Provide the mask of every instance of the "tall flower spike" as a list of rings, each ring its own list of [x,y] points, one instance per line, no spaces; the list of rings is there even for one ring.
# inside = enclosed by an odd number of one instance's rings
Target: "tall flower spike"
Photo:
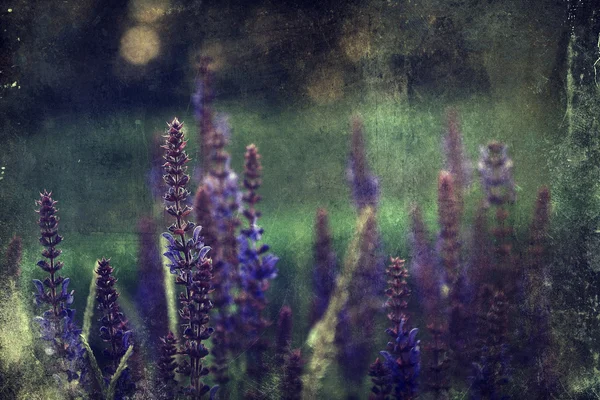
[[[369,370],[369,375],[374,386],[372,388],[369,396],[369,400],[389,400],[392,389],[392,380],[391,373],[385,365],[385,364],[381,362],[379,358],[376,358],[375,362],[370,365]]]
[[[508,156],[507,147],[502,143],[494,141],[481,148],[481,157],[478,166],[483,186],[488,204],[499,206],[509,203],[513,203],[516,198],[515,186],[512,173],[513,166],[513,162]]]
[[[100,335],[101,339],[110,345],[104,352],[110,363],[105,370],[107,382],[111,377],[116,371],[121,359],[131,345],[131,339],[132,331],[127,329],[127,321],[117,302],[119,295],[114,286],[117,280],[113,275],[114,270],[110,265],[110,260],[103,258],[98,261],[98,266],[95,271],[97,275],[96,286],[96,298],[99,304],[99,308],[102,312]],[[131,376],[130,368],[126,368],[120,376],[117,382],[117,388],[116,395],[118,399],[135,393],[135,385]]]
[[[258,218],[262,215],[256,207],[261,198],[257,191],[261,184],[261,170],[260,155],[255,145],[251,144],[246,149],[245,159],[244,186],[246,190],[242,198],[246,205],[243,214],[247,220],[247,227],[242,229],[239,238],[239,256],[240,268],[239,272],[240,294],[235,300],[239,307],[237,329],[240,336],[239,342],[250,346],[247,352],[247,373],[253,381],[260,382],[267,373],[267,367],[263,359],[263,354],[270,345],[261,337],[262,332],[272,323],[262,315],[267,305],[265,294],[270,285],[270,281],[277,276],[277,267],[278,258],[269,252],[269,246],[265,244],[260,244],[264,230],[258,226]]]
[[[437,313],[441,306],[440,289],[441,278],[434,261],[433,254],[429,241],[428,234],[425,226],[420,208],[416,207],[411,211],[412,219],[411,239],[412,257],[411,270],[416,279],[418,286],[418,292],[420,296],[421,304],[423,304],[426,315],[431,316]]]
[[[465,152],[462,134],[459,125],[458,113],[456,109],[449,109],[447,112],[447,128],[443,143],[444,143],[445,167],[452,175],[455,185],[455,191],[457,207],[457,213],[462,215],[463,203],[463,198],[464,192],[468,185],[472,174],[472,166],[469,160],[465,158]]]
[[[496,206],[496,226],[492,229],[495,240],[496,259],[492,271],[493,279],[498,288],[508,291],[514,290],[515,283],[510,271],[513,267],[512,252],[512,242],[513,230],[508,221],[509,212],[506,206],[513,203],[516,198],[515,186],[512,173],[513,163],[508,156],[506,145],[495,141],[488,144],[488,146],[481,149],[481,158],[479,164],[479,170],[488,205]]]
[[[213,133],[213,119],[212,106],[213,94],[211,88],[212,74],[210,70],[210,65],[212,61],[209,57],[202,57],[198,63],[198,75],[196,79],[196,89],[192,97],[192,102],[194,106],[194,116],[198,125],[199,137],[198,135],[200,153],[201,167],[201,175],[204,176],[209,173],[210,168],[211,150],[211,146],[209,142]]]
[[[230,166],[230,156],[226,150],[230,135],[230,129],[227,118],[219,115],[214,121],[212,134],[208,143],[211,147],[211,161],[209,174],[205,178],[201,190],[205,190],[208,200],[207,207],[210,211],[210,215],[202,218],[210,223],[210,231],[208,236],[212,242],[213,276],[213,301],[214,305],[213,316],[215,331],[211,352],[215,361],[212,368],[216,382],[222,385],[229,380],[227,373],[228,359],[228,354],[232,347],[232,310],[233,300],[231,291],[236,275],[238,264],[238,250],[236,234],[237,228],[240,224],[237,214],[240,206],[241,196],[238,187],[238,178]]]
[[[356,206],[359,210],[367,206],[375,207],[376,209],[379,199],[379,182],[376,176],[373,175],[369,169],[366,154],[366,148],[364,134],[364,125],[359,116],[352,119],[352,125],[351,148],[348,162],[347,175],[347,179],[350,185],[354,202]]]
[[[59,218],[57,214],[56,203],[51,196],[51,192],[44,191],[36,203],[39,207],[39,219],[38,223],[41,233],[40,242],[44,248],[42,252],[43,260],[38,261],[37,266],[50,275],[42,281],[36,279],[32,280],[36,288],[35,299],[37,305],[47,304],[50,308],[40,317],[35,317],[40,326],[42,338],[50,343],[49,351],[56,354],[55,359],[62,360],[58,368],[62,373],[66,373],[67,381],[79,380],[82,388],[87,385],[84,376],[87,369],[87,364],[84,359],[85,350],[80,339],[81,330],[74,325],[74,310],[68,307],[73,303],[73,291],[67,291],[70,280],[57,274],[63,267],[63,263],[57,260],[61,253],[56,247],[64,239],[58,233]]]
[[[164,254],[170,261],[169,266],[171,273],[176,274],[176,284],[184,286],[185,290],[179,297],[181,308],[179,312],[181,320],[183,342],[178,353],[188,355],[177,371],[190,377],[190,386],[184,391],[194,398],[200,398],[212,389],[203,383],[201,378],[209,373],[209,369],[203,365],[202,360],[209,352],[204,343],[213,333],[213,329],[207,326],[212,303],[209,298],[211,292],[212,268],[212,261],[206,257],[210,247],[204,246],[200,236],[201,227],[185,219],[191,213],[191,209],[187,204],[189,193],[186,188],[189,178],[186,172],[189,159],[185,151],[186,142],[182,129],[183,125],[176,117],[168,126],[165,148],[165,181],[169,187],[164,197],[167,204],[166,212],[175,218],[175,222],[168,227],[169,233],[164,233],[163,237],[168,241],[167,250]],[[191,234],[190,239],[185,237]]]
[[[418,395],[418,380],[420,372],[420,343],[416,338],[419,329],[410,329],[408,325],[409,318],[405,312],[408,306],[407,301],[410,295],[410,290],[407,283],[408,273],[403,260],[396,258],[391,258],[391,263],[386,272],[388,279],[388,287],[385,292],[388,299],[385,305],[388,312],[387,317],[393,325],[385,331],[394,340],[388,343],[388,351],[379,352],[384,358],[384,365],[390,373],[390,382],[394,387],[394,394],[397,399],[415,399]],[[380,381],[372,380],[376,384]]]
[[[41,260],[36,264],[51,276],[44,281],[44,284],[38,280],[33,280],[38,292],[36,296],[36,301],[38,305],[44,302],[51,305],[54,317],[58,318],[64,316],[67,304],[71,304],[73,300],[72,293],[67,293],[69,280],[57,275],[57,272],[61,270],[64,264],[60,261],[55,261],[62,251],[55,247],[64,239],[58,233],[58,228],[59,218],[55,215],[58,210],[54,207],[57,202],[51,198],[51,193],[45,191],[41,194],[41,198],[37,203],[40,208],[38,212],[40,216],[39,223],[41,230],[41,235],[40,242],[46,249],[41,253],[46,260]],[[49,290],[45,292],[44,287],[45,285]],[[60,288],[60,293],[56,290]]]
[[[212,311],[213,324],[215,329],[212,339],[211,355],[213,356],[213,364],[211,370],[215,382],[223,386],[229,379],[228,374],[229,354],[233,346],[231,337],[233,332],[232,311],[233,300],[231,291],[236,275],[238,263],[238,255],[236,231],[239,224],[237,213],[241,199],[238,187],[237,176],[230,167],[230,157],[226,150],[230,137],[230,129],[226,116],[214,117],[211,105],[213,98],[211,87],[212,74],[209,68],[211,59],[203,56],[199,61],[199,75],[196,82],[196,91],[193,96],[193,101],[196,120],[198,124],[198,138],[200,142],[202,169],[201,185],[197,191],[194,204],[197,223],[203,227],[204,243],[212,248],[213,272],[213,291],[212,299],[214,307]],[[227,398],[227,392],[222,394]]]
[[[436,266],[428,240],[425,225],[419,208],[415,207],[412,212],[412,249],[413,255],[412,266],[413,274],[417,278],[418,286],[425,314],[427,318],[427,328],[430,334],[430,340],[424,347],[429,356],[427,386],[434,394],[434,398],[438,399],[449,390],[449,386],[446,374],[450,362],[446,356],[447,350],[446,340],[447,332],[447,318],[444,311],[440,290],[441,275]]]
[[[445,282],[452,287],[455,283],[459,275],[460,251],[461,246],[459,236],[459,216],[457,211],[458,203],[457,205],[456,189],[453,177],[448,171],[441,171],[439,175],[438,186],[438,212],[440,228],[440,248],[439,248],[441,259],[445,272]]]
[[[171,331],[167,336],[160,338],[160,343],[159,347],[160,351],[160,356],[157,365],[158,369],[157,380],[157,387],[159,391],[159,398],[162,400],[169,400],[175,398],[178,383],[175,377],[175,370],[177,367],[177,363],[175,358],[177,353],[177,340]]]
[[[301,379],[304,362],[302,358],[301,351],[300,349],[295,349],[286,355],[283,370],[283,376],[281,384],[281,400],[300,400],[302,397],[303,384]]]
[[[484,399],[504,399],[509,397],[504,396],[504,387],[508,382],[511,370],[509,366],[510,360],[508,349],[508,306],[506,297],[503,292],[497,291],[493,296],[490,302],[481,309],[479,328],[480,350],[477,362],[473,363],[473,374],[470,378],[471,383],[470,390],[470,398],[475,400]]]
[[[463,358],[464,362],[469,364],[468,358],[464,358],[466,351],[468,335],[465,335],[465,331],[469,326],[470,321],[467,313],[468,305],[468,296],[465,291],[465,280],[464,273],[461,269],[460,254],[461,249],[459,204],[457,198],[458,189],[456,187],[452,174],[446,171],[440,171],[438,186],[438,215],[440,230],[438,245],[438,251],[445,274],[445,282],[449,291],[446,303],[449,307],[449,345],[454,354],[453,359]]]

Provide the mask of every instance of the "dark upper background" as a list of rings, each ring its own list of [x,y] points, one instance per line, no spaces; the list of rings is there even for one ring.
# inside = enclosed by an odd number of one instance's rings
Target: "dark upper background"
[[[81,110],[98,113],[130,105],[160,107],[189,96],[195,71],[195,61],[200,54],[212,56],[219,80],[217,86],[221,98],[262,98],[274,103],[330,102],[373,83],[402,92],[409,101],[420,101],[431,96],[454,98],[474,93],[500,93],[517,85],[528,85],[556,96],[563,84],[564,46],[570,27],[586,22],[593,6],[587,2],[576,12],[582,21],[568,21],[568,2],[555,0],[519,1],[468,0],[378,1],[241,1],[113,0],[41,1],[15,0],[4,1],[0,14],[1,28],[0,76],[1,110],[13,117],[26,110],[53,113],[60,109]],[[511,60],[508,70],[501,61]]]

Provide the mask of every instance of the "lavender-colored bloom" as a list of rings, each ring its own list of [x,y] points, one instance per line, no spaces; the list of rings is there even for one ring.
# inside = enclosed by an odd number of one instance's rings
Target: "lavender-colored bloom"
[[[385,368],[389,371],[390,377],[389,383],[394,386],[394,394],[397,399],[415,399],[418,395],[418,380],[420,373],[420,343],[417,339],[418,329],[408,327],[408,318],[406,311],[408,305],[407,301],[410,295],[410,290],[407,283],[408,273],[403,260],[392,257],[390,266],[386,270],[389,285],[385,292],[389,299],[385,303],[388,318],[393,325],[385,331],[394,340],[388,343],[388,351],[381,351],[379,355],[383,356]],[[376,380],[372,381],[377,384]]]
[[[167,336],[160,338],[159,350],[160,356],[157,363],[158,372],[157,379],[157,387],[159,391],[159,399],[169,400],[175,398],[178,383],[175,377],[175,371],[177,367],[177,363],[175,358],[177,353],[177,340],[171,331]]]
[[[301,379],[304,362],[302,358],[301,351],[300,349],[295,349],[285,356],[285,360],[283,368],[283,374],[280,391],[282,400],[300,400],[302,397],[303,384]]]
[[[488,399],[493,400],[502,400],[510,398],[504,392],[504,387],[509,381],[511,373],[508,346],[508,305],[506,297],[503,292],[497,291],[488,304],[484,304],[480,315],[478,331],[481,346],[477,362],[473,362],[473,374],[470,378],[471,384],[469,393],[472,400]]]
[[[212,162],[209,175],[205,177],[203,188],[209,199],[210,219],[213,229],[211,233],[215,248],[213,252],[214,273],[215,307],[223,310],[222,317],[225,318],[232,301],[230,293],[233,275],[238,263],[238,245],[235,232],[240,223],[237,217],[238,212],[240,208],[241,194],[238,189],[238,177],[230,168],[230,157],[225,148],[229,140],[230,130],[226,117],[218,117],[214,124],[215,128],[213,134],[208,143],[212,146]]]
[[[378,357],[373,364],[371,364],[369,368],[369,375],[374,386],[372,387],[370,397],[369,395],[369,400],[389,400],[389,396],[392,391],[392,380],[391,373],[386,366]]]
[[[428,233],[426,229],[420,209],[416,206],[412,212],[412,227],[410,236],[412,255],[411,270],[416,279],[418,286],[418,292],[425,311],[426,315],[431,316],[439,312],[441,305],[441,301],[440,292],[442,280],[441,273],[437,267],[429,241]]]
[[[351,150],[349,155],[348,166],[346,170],[347,179],[351,188],[353,198],[355,205],[358,209],[362,209],[368,206],[377,207],[379,199],[379,182],[377,177],[372,174],[368,166],[366,155],[366,149],[364,135],[364,127],[362,121],[359,117],[355,117],[352,121]]]
[[[455,184],[457,207],[458,214],[462,214],[463,202],[463,196],[464,192],[471,180],[473,167],[470,161],[464,156],[465,152],[462,134],[459,126],[458,113],[454,108],[447,111],[447,129],[443,141],[443,151],[445,158],[445,169],[451,173]]]
[[[211,290],[212,270],[212,261],[205,257],[210,248],[204,245],[200,236],[201,227],[186,219],[192,210],[187,204],[189,193],[186,187],[190,177],[186,174],[189,159],[185,151],[186,142],[182,131],[183,125],[176,117],[169,126],[166,137],[165,151],[164,178],[169,188],[164,197],[167,204],[166,212],[175,218],[175,222],[168,227],[169,232],[163,234],[169,243],[165,255],[170,261],[169,267],[172,273],[176,274],[176,284],[185,286],[185,292],[180,294],[179,298],[181,305],[179,312],[182,323],[182,335],[184,340],[179,352],[188,356],[179,366],[177,372],[190,376],[190,386],[183,391],[192,396],[201,397],[212,389],[200,379],[209,373],[209,369],[203,365],[202,360],[209,352],[203,342],[209,338],[214,330],[207,326],[212,303],[208,296]],[[191,232],[191,238],[186,238]]]
[[[108,383],[115,372],[121,359],[131,344],[132,331],[127,328],[127,321],[117,302],[119,294],[114,287],[117,280],[113,275],[113,269],[110,265],[109,260],[102,258],[98,263],[96,271],[97,276],[96,285],[96,298],[99,304],[99,308],[102,312],[100,335],[100,339],[110,344],[104,351],[104,356],[109,359],[109,363],[105,369],[105,381]],[[115,396],[118,399],[131,395],[135,392],[135,385],[128,366],[125,371],[120,375],[117,385]]]
[[[516,281],[517,271],[514,271],[515,261],[513,251],[513,242],[514,230],[508,220],[509,214],[508,205],[514,203],[516,196],[515,186],[512,171],[514,162],[508,157],[506,145],[495,141],[482,148],[482,154],[479,164],[482,184],[486,195],[486,205],[495,207],[495,225],[492,230],[495,244],[495,256],[492,262],[490,270],[491,280],[498,290],[502,290],[510,295],[515,291],[518,285]]]
[[[212,102],[214,98],[211,88],[212,74],[209,67],[212,60],[207,57],[203,57],[200,61],[198,75],[195,82],[195,91],[192,96],[191,100],[194,107],[194,114],[198,127],[199,154],[201,162],[200,172],[198,176],[200,182],[209,173],[210,169],[211,152],[212,152],[210,141],[214,131],[212,109]]]
[[[417,280],[423,308],[427,317],[427,329],[430,334],[430,340],[424,347],[429,356],[429,362],[427,366],[428,374],[427,386],[434,394],[436,399],[449,389],[446,373],[448,366],[446,337],[448,328],[443,299],[441,295],[442,273],[434,260],[423,219],[419,208],[415,207],[412,213],[412,246],[413,256],[411,269]]]
[[[483,186],[488,204],[499,206],[508,203],[514,203],[516,196],[515,185],[512,172],[513,168],[513,161],[508,157],[507,146],[502,143],[493,141],[485,147],[481,147],[481,156],[478,167],[481,177],[482,186]]]
[[[262,238],[263,230],[257,223],[261,213],[255,208],[261,198],[257,191],[261,184],[261,171],[260,156],[255,145],[249,145],[246,150],[245,159],[244,187],[247,189],[242,198],[246,205],[243,214],[247,220],[247,228],[241,230],[241,234],[238,238],[240,268],[239,272],[240,294],[235,300],[239,307],[239,313],[237,327],[240,342],[250,345],[247,355],[248,361],[247,374],[259,383],[265,375],[267,368],[263,361],[262,354],[269,346],[261,337],[261,333],[271,323],[261,314],[267,304],[265,293],[270,284],[270,280],[274,279],[277,275],[276,265],[278,258],[268,252],[270,246],[258,243]]]
[[[450,172],[440,171],[438,186],[438,216],[440,228],[437,251],[444,270],[444,280],[449,289],[448,299],[449,313],[449,346],[454,351],[455,359],[468,363],[469,359],[465,358],[468,335],[464,334],[472,327],[471,320],[467,312],[469,296],[465,289],[465,278],[460,257],[462,244],[460,238],[460,220],[458,194],[461,190],[457,187],[454,177]]]
[[[38,211],[40,217],[38,223],[41,230],[40,242],[45,248],[42,253],[44,259],[37,262],[38,266],[50,275],[42,281],[35,279],[33,281],[36,290],[34,294],[37,306],[45,304],[51,307],[45,311],[42,316],[34,318],[40,327],[41,338],[49,343],[51,351],[55,353],[58,359],[64,360],[60,367],[61,371],[67,375],[67,381],[78,380],[82,387],[87,387],[88,383],[85,378],[87,366],[84,356],[85,352],[79,336],[82,331],[74,324],[74,315],[75,311],[68,307],[73,303],[73,291],[68,290],[70,279],[57,274],[63,267],[63,263],[56,260],[62,250],[55,248],[64,239],[58,233],[59,217],[55,206],[57,202],[52,199],[51,193],[45,191],[40,194],[41,198],[36,203],[40,207]]]
[[[384,362],[391,375],[391,381],[394,386],[394,391],[396,398],[407,399],[415,399],[418,395],[418,380],[420,373],[420,341],[415,338],[419,330],[416,327],[409,331],[405,329],[402,325],[397,334],[393,329],[387,331],[395,340],[387,344],[391,351],[381,351],[380,354],[384,358]]]
[[[238,178],[230,166],[230,157],[225,149],[231,136],[229,124],[226,116],[219,116],[210,122],[211,129],[204,143],[210,149],[210,163],[206,164],[209,169],[197,194],[195,203],[197,223],[208,223],[208,230],[205,235],[213,248],[212,252],[213,266],[213,318],[215,330],[211,352],[215,361],[212,369],[216,382],[222,385],[228,381],[227,373],[228,353],[232,348],[231,337],[233,324],[231,310],[233,299],[231,292],[234,283],[238,262],[238,244],[236,236],[236,230],[240,223],[237,215],[240,207],[241,194],[238,188]],[[202,118],[213,118],[212,113],[201,110]],[[207,126],[204,121],[201,126]]]

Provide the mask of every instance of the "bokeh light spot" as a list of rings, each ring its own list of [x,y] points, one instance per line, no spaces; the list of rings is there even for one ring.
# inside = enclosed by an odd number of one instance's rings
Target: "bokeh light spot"
[[[372,52],[373,35],[368,22],[362,16],[357,19],[353,19],[346,22],[343,27],[339,44],[342,50],[349,60],[355,63],[368,56]]]
[[[154,29],[146,26],[137,26],[127,30],[121,39],[120,48],[120,53],[122,57],[130,63],[136,65],[145,65],[151,60],[157,57],[160,51],[160,40],[158,35]]]

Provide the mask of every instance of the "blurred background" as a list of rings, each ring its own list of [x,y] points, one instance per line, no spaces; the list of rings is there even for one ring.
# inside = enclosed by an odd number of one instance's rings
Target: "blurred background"
[[[137,251],[136,222],[156,208],[147,182],[157,135],[175,115],[186,124],[192,158],[198,162],[191,95],[200,57],[209,56],[214,74],[215,110],[227,114],[232,127],[230,151],[234,170],[242,172],[244,146],[255,142],[263,157],[264,176],[262,189],[265,239],[280,258],[279,276],[269,294],[272,319],[284,301],[297,306],[293,340],[300,346],[306,335],[312,261],[313,225],[317,206],[329,209],[334,246],[341,259],[354,229],[356,215],[345,179],[351,116],[359,114],[364,119],[369,163],[381,186],[381,205],[378,217],[385,254],[408,258],[409,208],[420,203],[431,231],[436,231],[437,174],[443,163],[442,148],[446,109],[457,110],[468,156],[475,161],[479,156],[479,147],[494,139],[505,142],[514,161],[518,201],[513,218],[518,232],[527,230],[537,188],[547,183],[553,193],[553,271],[564,290],[554,300],[579,329],[572,347],[583,371],[597,363],[600,253],[600,143],[597,75],[600,23],[594,1],[550,0],[494,0],[240,1],[124,0],[3,1],[0,10],[0,238],[4,246],[15,233],[25,242],[24,275],[34,277],[40,250],[34,202],[43,189],[52,190],[60,210],[65,270],[77,292],[75,308],[83,310],[95,260],[103,256],[112,257],[124,296],[135,292]],[[478,183],[469,192],[467,214],[471,215],[481,196]]]

